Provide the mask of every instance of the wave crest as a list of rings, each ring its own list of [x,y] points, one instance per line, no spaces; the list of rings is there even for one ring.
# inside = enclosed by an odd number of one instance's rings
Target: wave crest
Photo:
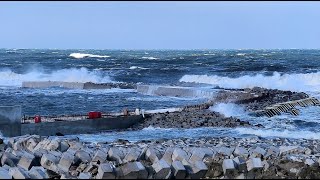
[[[149,69],[151,68],[147,68],[136,66],[132,66],[128,69],[134,70],[135,69],[143,69],[146,70],[144,69]]]
[[[209,84],[225,88],[246,88],[261,87],[271,89],[287,90],[296,91],[303,91],[316,92],[320,91],[320,72],[303,74],[285,74],[281,75],[277,72],[274,72],[272,76],[267,76],[259,74],[252,76],[247,75],[234,78],[219,76],[215,75],[211,76],[205,75],[185,75],[178,81],[182,82],[199,83]]]
[[[155,60],[159,59],[160,58],[150,57],[142,57],[142,59]]]
[[[97,55],[91,54],[77,53],[72,53],[68,56],[78,59],[89,57],[96,58],[107,58],[111,56],[103,55]]]
[[[19,74],[14,72],[9,69],[1,71],[0,72],[0,86],[21,86],[23,81],[54,81],[75,82],[92,82],[97,83],[112,82],[112,81],[109,76],[106,76],[102,75],[100,71],[90,71],[86,68],[82,68],[78,69],[76,68],[73,68],[69,69],[63,69],[55,71],[52,72],[48,74],[34,70],[25,74]]]

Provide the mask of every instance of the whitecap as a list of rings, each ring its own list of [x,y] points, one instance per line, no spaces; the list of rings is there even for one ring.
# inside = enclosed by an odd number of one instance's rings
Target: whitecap
[[[150,57],[141,57],[142,59],[155,60],[159,59],[160,58]]]
[[[312,92],[320,92],[320,72],[312,73],[300,74],[302,73],[296,74],[285,74],[281,75],[279,72],[274,72],[272,76],[266,76],[262,74],[253,75],[251,76],[247,75],[234,78],[227,77],[214,75],[211,76],[207,75],[185,75],[178,81],[183,82],[198,83],[209,84],[225,88],[247,88],[260,87],[272,89],[287,90],[295,91]]]
[[[111,56],[103,55],[97,55],[91,54],[77,53],[72,53],[68,56],[78,59],[89,57],[96,58],[107,58]]]
[[[86,68],[82,67],[83,68],[74,68],[57,70],[50,73],[45,73],[37,70],[33,70],[27,73],[23,74],[16,73],[9,69],[4,70],[0,71],[0,85],[5,86],[21,86],[23,81],[53,81],[76,82],[92,82],[96,83],[113,82],[110,77],[106,75],[102,75],[102,71],[90,71]]]
[[[149,69],[151,68],[147,68],[136,66],[132,66],[128,69],[134,70],[135,69]]]

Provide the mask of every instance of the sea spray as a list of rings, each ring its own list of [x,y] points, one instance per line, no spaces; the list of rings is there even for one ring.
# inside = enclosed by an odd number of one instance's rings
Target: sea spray
[[[45,73],[42,71],[37,71],[37,70],[26,72],[28,73],[22,74],[16,73],[9,69],[7,69],[0,71],[0,86],[21,86],[23,81],[53,81],[76,82],[90,82],[99,83],[112,82],[111,78],[107,75],[103,75],[102,72],[98,71],[90,71],[86,68],[81,67],[83,68],[74,68],[57,70],[50,73]]]
[[[111,56],[103,55],[97,55],[91,54],[77,53],[72,53],[68,56],[78,59],[80,59],[88,57],[95,58],[107,58]]]
[[[320,91],[320,72],[304,74],[301,73],[297,74],[285,74],[281,75],[279,72],[274,72],[272,76],[266,76],[262,74],[250,75],[241,76],[236,78],[232,78],[228,77],[213,75],[185,75],[178,81],[185,82],[200,83],[216,85],[225,88],[247,88],[260,87],[272,89],[288,90],[295,91]]]

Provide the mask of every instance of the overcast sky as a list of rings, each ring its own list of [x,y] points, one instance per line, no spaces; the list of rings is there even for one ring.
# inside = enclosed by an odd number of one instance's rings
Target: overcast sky
[[[320,2],[213,2],[102,2],[64,2],[60,1],[54,2],[21,2],[0,2],[0,48],[56,48],[63,49],[67,48],[96,49],[237,49],[252,48],[256,49],[267,48],[320,48]]]

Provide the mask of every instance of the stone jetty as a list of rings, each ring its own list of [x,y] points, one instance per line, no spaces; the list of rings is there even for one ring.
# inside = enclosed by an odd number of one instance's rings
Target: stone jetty
[[[186,128],[209,127],[251,127],[249,126],[264,127],[260,124],[251,124],[244,119],[240,119],[235,117],[227,117],[220,113],[209,110],[209,107],[221,103],[233,103],[241,105],[250,114],[256,116],[265,116],[270,117],[284,113],[289,113],[297,116],[299,112],[296,106],[306,107],[307,106],[319,106],[320,102],[316,98],[310,97],[306,94],[302,92],[296,92],[277,90],[256,87],[251,89],[224,89],[218,92],[216,96],[204,104],[191,105],[183,107],[181,111],[177,112],[154,113],[149,116],[141,123],[132,126],[129,130],[136,130],[145,128],[150,126],[164,128]]]
[[[103,83],[83,82],[72,82],[54,81],[26,81],[22,82],[22,87],[25,88],[45,88],[56,87],[72,89],[109,89],[113,88],[128,89],[134,89],[136,88],[136,84],[132,83]]]
[[[109,143],[103,142],[96,143],[82,142],[77,139],[73,139],[62,137],[41,137],[37,135],[27,135],[18,137],[9,138],[6,143],[0,144],[1,159],[0,178],[17,179],[129,179],[203,179],[221,179],[230,178],[243,179],[278,178],[320,178],[320,140],[295,140],[282,138],[266,139],[257,137],[239,138],[224,137],[218,138],[206,138],[194,139],[190,138],[170,139],[163,139],[148,141],[132,142],[121,140]]]
[[[65,136],[52,136],[24,135],[0,140],[0,178],[13,179],[231,179],[263,179],[267,178],[296,179],[309,179],[320,178],[320,140],[276,138],[264,138],[253,136],[243,138],[223,137],[191,138],[143,140],[136,142],[130,142],[124,139],[120,139],[114,142],[83,142],[76,138],[69,138]],[[142,123],[134,125],[127,130],[136,130],[151,126],[165,128],[225,127],[241,127],[262,128],[261,124],[252,124],[234,117],[227,117],[220,113],[209,110],[209,107],[222,102],[230,102],[243,105],[248,112],[255,112],[261,110],[269,110],[273,113],[289,112],[290,107],[300,106],[319,105],[319,101],[301,92],[295,92],[265,89],[261,88],[254,88],[250,89],[230,90],[222,90],[212,99],[206,103],[183,107],[180,111],[153,113],[147,116]]]

